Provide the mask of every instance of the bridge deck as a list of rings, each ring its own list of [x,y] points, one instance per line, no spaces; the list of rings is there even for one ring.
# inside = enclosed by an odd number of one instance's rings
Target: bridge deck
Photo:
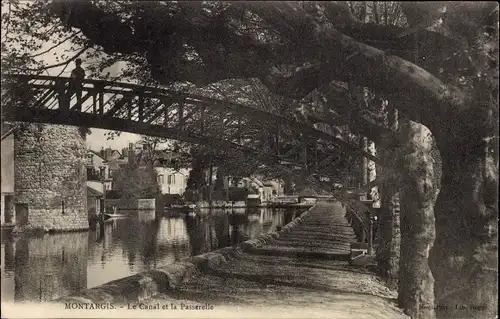
[[[338,204],[321,204],[312,209],[301,222],[289,233],[250,253],[237,254],[234,258],[218,266],[213,266],[206,272],[198,275],[187,282],[155,297],[147,304],[194,303],[207,303],[214,305],[217,315],[208,313],[192,314],[196,317],[200,316],[231,317],[238,311],[239,316],[261,318],[321,317],[330,318],[404,318],[401,311],[394,306],[393,300],[397,295],[390,291],[370,272],[350,266],[345,260],[349,251],[349,243],[356,239],[344,216],[345,210]]]

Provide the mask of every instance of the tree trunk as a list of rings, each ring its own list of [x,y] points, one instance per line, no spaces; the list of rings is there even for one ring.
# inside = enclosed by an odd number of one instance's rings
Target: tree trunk
[[[407,140],[401,159],[402,166],[401,205],[401,254],[399,270],[398,299],[405,312],[413,318],[435,318],[434,303],[434,279],[430,270],[428,262],[429,252],[433,245],[435,237],[435,229],[434,206],[439,190],[439,186],[436,177],[440,173],[435,171],[431,154],[433,143],[433,139],[429,130],[423,125],[413,122],[406,122],[402,128],[403,135]]]
[[[380,203],[379,190],[376,184],[371,184],[376,180],[377,176],[377,170],[376,163],[370,159],[366,159],[367,163],[366,167],[368,183],[366,184],[370,187],[367,188],[367,198],[373,200],[373,208],[379,208]],[[367,152],[375,156],[377,155],[375,142],[371,141],[368,141]]]
[[[208,198],[209,206],[212,207],[212,194],[213,190],[212,183],[213,171],[213,167],[212,160],[210,160],[209,166],[209,170],[208,187],[208,192],[207,196]]]
[[[457,141],[454,137],[453,140],[447,139],[441,143],[443,158],[443,187],[436,206],[436,226],[437,232],[436,245],[432,251],[432,267],[436,280],[436,301],[441,307],[437,309],[439,316],[445,318],[465,317],[470,318],[489,318],[494,316],[497,310],[498,255],[497,251],[498,231],[498,161],[490,150],[496,148],[495,142],[484,140],[481,146],[471,142],[478,138],[469,138],[465,141]],[[474,134],[468,131],[469,136]]]
[[[385,184],[382,190],[382,200],[380,222],[380,232],[381,236],[377,250],[377,258],[378,268],[381,276],[386,282],[389,288],[393,289],[397,287],[398,279],[400,252],[400,204],[399,193],[394,185],[389,185]]]
[[[385,141],[384,146],[382,146],[380,154],[383,158],[382,162],[386,164],[380,166],[380,173],[382,182],[380,186],[381,200],[380,233],[381,235],[377,251],[377,261],[380,274],[390,288],[397,288],[399,271],[400,249],[400,206],[399,187],[400,183],[399,178],[400,172],[395,169],[394,161],[397,157],[398,150],[385,144],[390,144]],[[389,128],[394,131],[398,131],[398,110],[394,108],[391,101],[388,106],[388,120]]]
[[[360,188],[365,191],[369,181],[368,170],[368,160],[367,158],[363,156],[360,160],[360,164],[362,177]],[[365,137],[361,137],[360,144],[361,149],[366,152],[368,148],[368,139]]]
[[[498,298],[498,147],[498,21],[492,33],[483,32],[474,40],[478,65],[478,79],[471,94],[473,103],[466,112],[449,116],[446,127],[436,127],[443,168],[443,185],[436,207],[436,244],[431,253],[431,265],[436,281],[437,314],[441,318],[493,318],[497,314]]]

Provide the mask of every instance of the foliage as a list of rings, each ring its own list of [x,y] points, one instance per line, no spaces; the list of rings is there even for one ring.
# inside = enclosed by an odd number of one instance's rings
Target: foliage
[[[228,195],[229,201],[246,201],[247,198],[249,193],[247,188],[230,187],[228,190]]]
[[[150,167],[139,167],[135,165],[128,165],[117,170],[114,174],[113,188],[121,195],[121,198],[155,198],[159,193],[159,189],[157,184],[155,171]]]
[[[498,105],[498,4],[494,2],[364,2],[304,1],[289,2],[135,1],[35,1],[22,3],[12,0],[1,4],[8,9],[2,16],[2,64],[5,69],[39,74],[53,68],[63,67],[78,56],[96,61],[91,68],[92,77],[107,77],[102,71],[121,60],[127,67],[117,78],[184,90],[198,90],[272,111],[287,116],[301,116],[312,123],[327,123],[346,140],[359,142],[363,135],[378,143],[390,140],[391,134],[383,129],[382,119],[388,102],[399,109],[402,118],[424,124],[436,136],[443,164],[445,190],[441,191],[446,208],[438,212],[437,232],[442,234],[435,244],[442,245],[437,262],[466,259],[466,266],[458,271],[447,266],[436,272],[436,295],[446,290],[442,286],[458,280],[468,268],[480,270],[461,286],[478,285],[463,293],[467,302],[474,300],[480,305],[491,292],[481,290],[484,261],[468,257],[494,236],[488,230],[498,226],[497,191],[498,182]],[[255,172],[283,177],[285,171],[301,174],[292,168],[282,170],[270,153],[264,158],[244,149],[231,149],[215,144],[193,147],[190,161],[194,167],[190,182],[190,189],[201,189],[206,183],[202,177],[204,169],[210,165],[223,167],[228,175],[247,176]],[[69,55],[62,51],[55,56],[64,62],[49,65],[43,58],[42,41],[54,41],[54,48],[61,46],[66,38],[71,42]],[[296,136],[294,140],[285,141],[285,151],[307,151],[303,162],[310,163],[314,153],[307,136]],[[330,176],[342,176],[358,158],[358,154],[350,154],[342,159],[323,158],[338,164],[335,168],[325,169]],[[418,299],[402,305],[418,317],[432,317],[433,305],[420,304]],[[471,245],[469,251],[450,252],[449,247],[461,247],[462,242],[450,240],[449,246],[444,245],[458,230],[450,228],[455,224],[464,225],[463,240]],[[433,292],[432,285],[410,288],[402,300]],[[149,163],[155,152],[147,148],[142,158]],[[387,145],[394,147],[398,140],[396,135]],[[271,132],[252,132],[256,138]],[[339,150],[327,149],[327,155]],[[448,304],[462,304],[459,299]],[[449,210],[454,214],[447,222]]]

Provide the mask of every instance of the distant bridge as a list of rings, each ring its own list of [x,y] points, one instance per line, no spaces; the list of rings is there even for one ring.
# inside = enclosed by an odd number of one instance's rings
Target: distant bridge
[[[358,156],[364,156],[375,161],[374,156],[349,143],[328,133],[316,129],[311,125],[284,114],[277,114],[243,105],[198,95],[158,88],[142,86],[132,84],[99,80],[84,80],[81,86],[80,100],[70,89],[72,78],[13,74],[4,74],[2,78],[2,95],[6,94],[9,100],[3,107],[3,120],[68,125],[99,128],[167,138],[198,144],[214,145],[216,147],[232,147],[259,154],[260,159],[278,164],[287,164],[304,168],[311,173],[329,176],[328,172],[342,159],[341,153]]]

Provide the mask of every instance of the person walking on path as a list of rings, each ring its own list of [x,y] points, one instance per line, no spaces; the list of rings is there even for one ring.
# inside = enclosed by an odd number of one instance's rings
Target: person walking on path
[[[72,80],[71,80],[68,92],[69,100],[70,101],[73,94],[74,93],[75,93],[77,98],[77,102],[76,106],[74,110],[81,109],[82,91],[83,79],[84,81],[85,76],[85,72],[83,68],[81,67],[82,61],[79,57],[75,60],[76,68],[72,70],[71,75]]]

